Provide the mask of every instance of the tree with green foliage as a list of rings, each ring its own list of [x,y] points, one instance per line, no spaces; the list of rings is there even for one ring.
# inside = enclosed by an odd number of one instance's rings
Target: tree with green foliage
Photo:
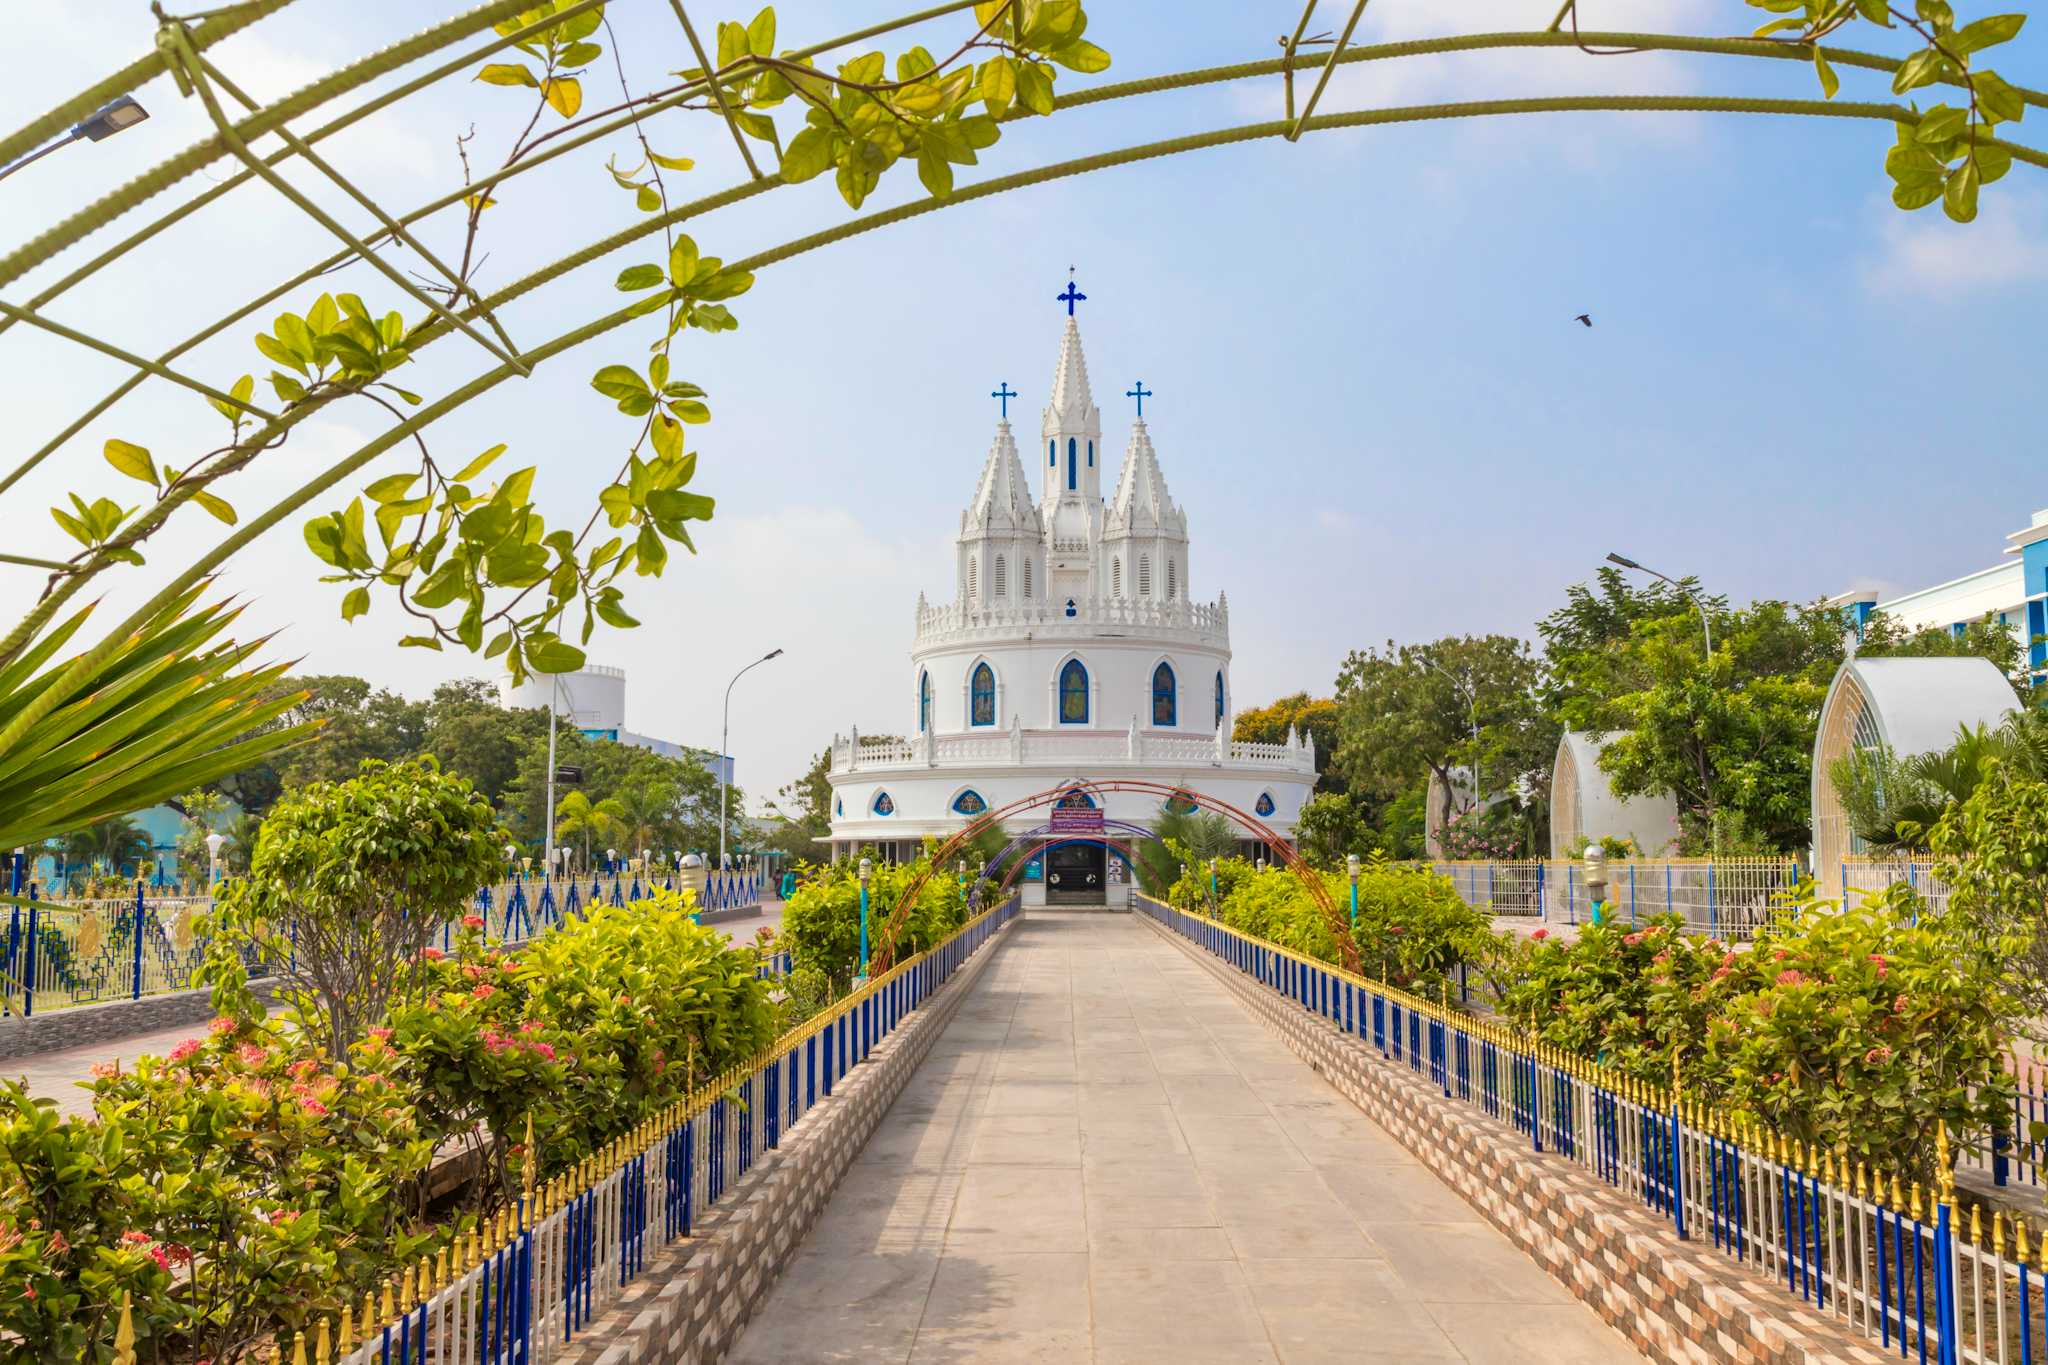
[[[1913,631],[1900,624],[1888,613],[1877,611],[1870,616],[1854,649],[1858,657],[1982,657],[1992,662],[2009,678],[2023,697],[2032,690],[2027,678],[2026,649],[2012,629],[1993,620],[1966,622],[1960,634],[1946,626],[1925,626]]]
[[[616,797],[608,797],[594,802],[583,790],[570,790],[558,803],[555,811],[554,838],[557,844],[581,848],[581,865],[587,871],[595,867],[592,851],[593,840],[600,848],[621,838],[624,828],[623,808]]]
[[[1291,733],[1314,741],[1318,790],[1344,792],[1346,784],[1343,774],[1333,767],[1340,737],[1341,724],[1338,703],[1332,698],[1313,698],[1305,691],[1283,697],[1268,705],[1239,713],[1234,717],[1232,738],[1239,742],[1282,744]]]
[[[403,970],[467,909],[477,887],[498,873],[503,842],[495,816],[466,780],[442,773],[430,757],[395,765],[368,759],[357,776],[341,783],[315,783],[281,800],[265,817],[248,878],[226,882],[217,896],[204,979],[216,985],[216,1003],[223,1013],[252,1018],[260,1012],[246,992],[244,958],[279,976],[300,1027],[337,1057],[387,1011],[408,981]]]
[[[1761,853],[1798,851],[1809,844],[1811,756],[1822,700],[1844,651],[1841,617],[1831,608],[1762,601],[1740,610],[1717,608],[1713,614],[1714,657],[1706,659],[1698,616],[1666,613],[1635,620],[1626,639],[1611,640],[1589,657],[1570,660],[1580,677],[1598,680],[1565,705],[1567,723],[1605,738],[1600,764],[1620,797],[1670,792],[1679,808],[1681,852]]]
[[[153,845],[147,833],[130,817],[113,816],[65,836],[61,842],[62,859],[66,865],[91,867],[115,878],[131,875],[153,852]]]
[[[719,809],[717,776],[705,763],[686,758],[676,758],[606,739],[588,737],[565,727],[556,738],[556,763],[582,769],[579,791],[593,805],[620,800],[633,788],[673,793],[665,818],[650,824],[661,836],[649,849],[707,852],[718,848]],[[548,743],[544,729],[519,755],[516,774],[501,792],[500,809],[508,826],[522,842],[538,848],[545,836],[544,808],[548,786]],[[594,842],[625,840],[628,834],[623,830],[591,835]],[[742,809],[743,792],[736,786],[729,789],[733,811]],[[558,784],[555,793],[558,808],[571,792]]]
[[[176,802],[183,819],[175,847],[180,878],[188,884],[204,884],[214,861],[206,844],[207,837],[221,828],[226,823],[227,799],[216,791],[203,789],[185,794]]]
[[[1540,666],[1526,642],[1508,635],[1449,637],[1425,644],[1395,645],[1352,652],[1344,661],[1337,683],[1340,735],[1334,769],[1350,781],[1352,792],[1389,800],[1433,776],[1444,792],[1438,818],[1447,821],[1456,811],[1459,791],[1471,788],[1456,772],[1478,770],[1487,795],[1512,791],[1519,785],[1540,795],[1544,791],[1558,738],[1558,725],[1539,703]]]

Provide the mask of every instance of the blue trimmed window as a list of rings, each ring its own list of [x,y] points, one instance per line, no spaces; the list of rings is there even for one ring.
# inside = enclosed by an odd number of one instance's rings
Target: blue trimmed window
[[[886,791],[877,793],[871,805],[871,809],[874,814],[880,816],[892,816],[895,812],[895,807],[892,799]]]
[[[1057,463],[1057,444],[1056,439],[1049,439],[1048,443],[1049,467],[1056,467]]]
[[[1091,438],[1087,444],[1087,457],[1088,467],[1094,468],[1094,444]]]
[[[1168,663],[1162,661],[1155,669],[1152,679],[1152,724],[1156,727],[1171,727],[1177,725],[1177,687],[1174,671]]]
[[[1061,671],[1059,682],[1059,719],[1061,724],[1087,724],[1090,717],[1089,679],[1085,666],[1077,659],[1068,661]]]
[[[986,812],[988,808],[984,799],[974,789],[968,789],[961,792],[951,803],[951,809],[956,813],[968,816],[977,816]]]
[[[1054,804],[1054,809],[1096,809],[1097,802],[1085,789],[1073,788],[1062,794]]]
[[[921,672],[919,684],[919,695],[918,728],[920,733],[927,731],[930,725],[931,715],[932,692],[929,672]]]
[[[1077,489],[1077,444],[1075,438],[1069,437],[1067,444],[1067,487],[1070,491]]]
[[[995,722],[996,700],[996,687],[992,668],[985,662],[977,664],[971,675],[970,684],[970,724],[974,726],[992,726]]]
[[[844,813],[843,804],[843,798],[835,797],[834,804],[834,809],[835,815],[843,817]]]
[[[1225,695],[1225,683],[1223,674],[1220,669],[1215,676],[1215,723],[1218,727],[1224,722],[1226,710]]]
[[[1255,805],[1255,814],[1262,818],[1272,816],[1276,809],[1276,804],[1270,793],[1262,792]]]

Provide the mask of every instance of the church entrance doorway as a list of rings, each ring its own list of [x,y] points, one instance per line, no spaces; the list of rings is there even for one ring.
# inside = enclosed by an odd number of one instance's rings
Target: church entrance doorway
[[[1046,900],[1049,906],[1066,905],[1105,906],[1106,856],[1103,844],[1095,842],[1077,842],[1058,845],[1047,854]]]

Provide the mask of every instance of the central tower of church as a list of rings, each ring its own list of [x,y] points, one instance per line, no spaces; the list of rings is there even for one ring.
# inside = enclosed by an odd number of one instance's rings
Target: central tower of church
[[[831,771],[834,857],[872,844],[886,857],[914,857],[921,836],[949,836],[967,820],[1026,797],[1116,777],[1137,778],[1212,795],[1286,833],[1314,783],[1313,749],[1295,738],[1284,744],[1232,743],[1228,603],[1193,601],[1187,517],[1171,497],[1142,409],[1151,392],[1139,381],[1128,393],[1138,404],[1110,499],[1103,498],[1103,432],[1073,305],[1086,297],[1071,285],[1060,297],[1068,312],[1032,458],[1044,482],[1034,502],[1024,456],[1008,419],[1009,385],[998,387],[1001,415],[956,536],[954,601],[917,604],[909,686],[916,710],[906,738],[877,744],[854,735],[835,738]],[[1103,847],[1145,836],[1164,808],[1157,796],[1120,792],[1106,795],[1107,838],[1089,850],[1052,850],[1040,873],[1040,893],[1104,892],[1120,868]],[[1024,838],[1047,822],[1045,810],[1026,810],[1004,823]]]

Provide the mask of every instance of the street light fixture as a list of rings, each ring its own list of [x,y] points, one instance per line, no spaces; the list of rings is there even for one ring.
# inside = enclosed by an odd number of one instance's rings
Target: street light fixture
[[[99,142],[150,117],[146,109],[131,97],[123,95],[110,102],[70,129],[64,137],[45,146],[0,170],[0,179],[10,175],[44,156],[80,140]]]
[[[204,842],[209,854],[209,888],[217,880],[219,852],[226,840],[217,830],[206,836]]]
[[[1611,551],[1606,557],[1607,561],[1620,567],[1640,571],[1672,585],[1691,598],[1701,614],[1707,656],[1710,662],[1712,653],[1711,630],[1707,606],[1695,589],[1676,579]]]
[[[740,669],[730,681],[726,690],[722,715],[720,751],[718,756],[720,803],[720,854],[719,866],[722,871],[727,865],[727,773],[730,762],[729,753],[729,710],[732,691],[740,677],[753,668],[780,656],[784,651],[779,647]]]
[[[868,975],[868,929],[869,883],[873,867],[872,860],[866,856],[859,861],[858,871],[860,903],[860,976],[864,981]]]

